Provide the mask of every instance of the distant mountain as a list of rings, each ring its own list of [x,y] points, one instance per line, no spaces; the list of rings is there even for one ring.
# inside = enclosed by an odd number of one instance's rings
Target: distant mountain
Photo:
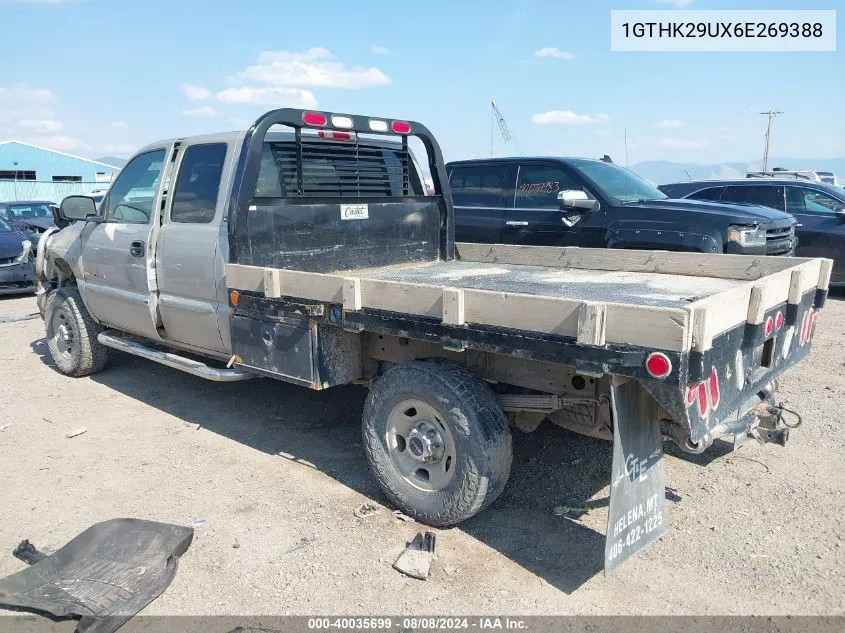
[[[127,159],[111,156],[104,157],[96,158],[94,160],[98,162],[103,163],[117,167],[122,167],[127,163]]]
[[[748,162],[730,162],[713,164],[676,163],[668,161],[645,161],[631,166],[631,170],[646,179],[658,184],[665,184],[690,180],[744,178],[747,171],[762,170],[762,160]],[[775,157],[769,160],[770,169],[774,167],[782,167],[788,169],[811,169],[834,172],[841,180],[845,179],[845,157],[823,159],[805,158]]]

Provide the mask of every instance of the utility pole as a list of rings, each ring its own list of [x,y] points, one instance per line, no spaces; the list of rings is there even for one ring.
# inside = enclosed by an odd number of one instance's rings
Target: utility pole
[[[779,115],[784,113],[781,111],[771,111],[759,113],[762,115],[766,115],[768,118],[767,128],[765,140],[765,148],[763,162],[763,172],[767,172],[769,159],[771,139],[771,129],[773,120]]]

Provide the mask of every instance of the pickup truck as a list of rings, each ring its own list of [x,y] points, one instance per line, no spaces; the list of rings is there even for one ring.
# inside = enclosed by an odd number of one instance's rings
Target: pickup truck
[[[362,419],[364,452],[387,499],[412,517],[434,526],[452,526],[487,508],[505,488],[512,460],[511,425],[528,432],[543,420],[614,442],[605,571],[613,569],[667,531],[662,446],[667,438],[693,454],[703,451],[717,438],[784,443],[791,423],[774,399],[775,378],[809,354],[814,324],[826,299],[831,262],[825,259],[456,243],[453,202],[439,144],[425,126],[414,121],[283,108],[263,114],[248,131],[164,140],[142,148],[117,177],[99,207],[87,196],[69,196],[58,211],[62,230],[50,229],[38,243],[36,265],[47,344],[58,371],[77,378],[104,369],[112,349],[134,354],[216,382],[265,377],[320,390],[354,382],[369,388]],[[426,191],[407,141],[414,135],[424,145],[434,192]]]
[[[654,249],[708,253],[794,255],[796,220],[786,213],[762,206],[695,200],[675,200],[622,166],[600,160],[580,158],[535,157],[481,159],[451,162],[447,166],[456,214],[456,237],[458,241],[599,248]]]

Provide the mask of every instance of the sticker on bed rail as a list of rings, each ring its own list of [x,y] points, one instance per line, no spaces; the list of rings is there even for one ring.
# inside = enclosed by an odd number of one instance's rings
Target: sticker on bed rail
[[[363,220],[368,219],[368,204],[340,204],[341,220]]]

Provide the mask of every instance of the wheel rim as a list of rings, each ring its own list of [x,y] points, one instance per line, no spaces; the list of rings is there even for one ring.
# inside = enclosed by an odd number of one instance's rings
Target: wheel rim
[[[56,348],[60,355],[68,360],[72,359],[76,346],[74,331],[69,316],[65,310],[60,308],[54,313],[53,320],[53,340]]]
[[[393,407],[388,419],[386,439],[389,454],[400,475],[411,485],[425,491],[440,491],[452,480],[456,467],[456,444],[452,434],[442,415],[433,407],[424,402],[414,399],[405,399]]]

